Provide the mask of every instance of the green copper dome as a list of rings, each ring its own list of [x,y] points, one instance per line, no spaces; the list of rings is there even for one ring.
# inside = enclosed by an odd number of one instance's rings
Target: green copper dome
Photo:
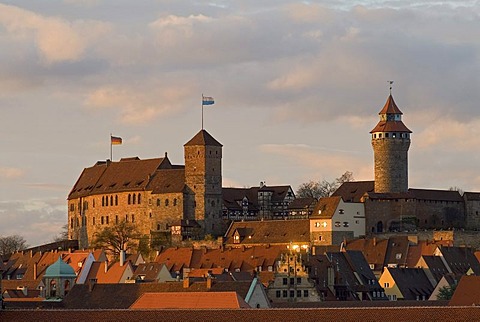
[[[58,260],[47,268],[44,277],[48,277],[52,278],[62,277],[67,278],[76,277],[76,275],[73,268],[69,265],[64,262],[61,258],[61,256],[59,256]]]

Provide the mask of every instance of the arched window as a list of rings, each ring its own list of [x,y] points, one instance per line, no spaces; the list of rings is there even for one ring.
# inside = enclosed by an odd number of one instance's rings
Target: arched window
[[[105,206],[105,200],[103,195],[102,198],[102,207]]]
[[[128,198],[128,205],[132,204],[131,203],[131,196],[129,193]]]
[[[105,198],[105,206],[108,206],[109,205],[108,200],[109,200],[107,195]]]
[[[142,203],[141,202],[141,196],[139,192],[138,197],[138,204]]]
[[[70,289],[70,282],[69,280],[65,280],[64,287],[64,295],[67,295]]]
[[[136,194],[133,194],[133,204],[137,203],[136,202]]]
[[[110,205],[113,206],[113,196],[110,196]]]
[[[51,280],[50,285],[50,297],[56,297],[56,282],[55,280]]]
[[[118,195],[116,195],[115,198],[115,206],[118,206]]]

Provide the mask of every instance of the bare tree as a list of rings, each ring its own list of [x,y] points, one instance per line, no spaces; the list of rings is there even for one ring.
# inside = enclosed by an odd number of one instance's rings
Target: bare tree
[[[12,253],[16,251],[20,251],[26,249],[28,246],[25,239],[22,236],[18,235],[10,235],[12,236],[0,237],[0,255],[7,255]]]
[[[140,235],[134,225],[123,220],[120,223],[105,227],[104,229],[99,232],[95,234],[92,244],[93,247],[101,247],[110,252],[117,258],[122,250],[128,251],[134,249],[136,250],[138,242]]]
[[[311,197],[317,199],[324,197],[328,197],[332,195],[338,188],[342,183],[347,182],[354,181],[353,173],[347,170],[343,175],[331,182],[324,180],[316,182],[314,181],[310,181],[306,183],[302,183],[297,190],[296,196],[302,198],[307,197]]]
[[[61,231],[58,235],[54,236],[53,240],[54,242],[58,242],[62,241],[67,240],[69,239],[68,232],[68,224],[64,224],[66,225],[62,226],[62,230]]]

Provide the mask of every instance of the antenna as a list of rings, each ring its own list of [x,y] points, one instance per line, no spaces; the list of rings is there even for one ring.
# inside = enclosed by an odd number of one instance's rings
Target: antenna
[[[394,86],[392,86],[394,82],[393,80],[390,80],[386,82],[389,83],[390,87],[389,85],[390,94],[391,96],[392,92],[392,87]]]

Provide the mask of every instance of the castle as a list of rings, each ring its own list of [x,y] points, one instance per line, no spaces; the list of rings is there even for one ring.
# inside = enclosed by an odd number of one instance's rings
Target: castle
[[[241,188],[222,188],[222,145],[203,129],[184,145],[184,165],[173,165],[167,157],[142,160],[137,157],[122,159],[116,162],[109,160],[97,162],[94,166],[84,169],[68,196],[68,230],[70,239],[78,239],[80,248],[87,248],[96,234],[111,224],[123,221],[134,223],[143,236],[152,242],[153,235],[178,240],[201,238],[208,234],[219,236],[225,233],[228,222],[232,220],[247,220],[300,218],[297,214],[300,210],[313,220],[329,216],[330,224],[323,220],[324,226],[314,226],[312,236],[323,243],[332,243],[346,237],[353,237],[360,234],[360,224],[365,233],[380,233],[388,231],[413,231],[417,229],[448,229],[457,228],[480,229],[480,192],[466,192],[462,195],[457,191],[408,188],[408,152],[411,142],[411,132],[402,121],[402,114],[390,93],[384,106],[379,113],[380,120],[371,132],[371,141],[374,153],[375,181],[344,182],[333,194],[330,203],[343,206],[326,210],[321,201],[315,207],[311,200],[300,207],[289,207],[295,203],[295,196],[290,186]],[[350,203],[356,203],[351,222],[332,220],[337,211],[342,214]],[[332,234],[328,235],[325,230],[330,230]]]
[[[159,234],[170,235],[179,239],[192,238],[200,238],[207,234],[218,235],[225,231],[222,213],[222,145],[203,129],[184,145],[184,155],[185,165],[172,165],[166,153],[163,158],[158,158],[142,160],[137,157],[122,159],[116,162],[109,160],[97,162],[94,166],[84,169],[68,196],[68,227],[69,239],[78,239],[80,248],[86,248],[93,239],[94,235],[110,224],[124,221],[134,223],[138,230],[146,237]]]
[[[366,233],[379,233],[387,231],[398,231],[422,229],[450,229],[457,228],[480,229],[480,193],[474,192],[465,192],[462,196],[458,191],[450,190],[422,189],[408,188],[408,152],[411,142],[410,134],[412,133],[404,124],[402,120],[402,114],[390,93],[383,108],[379,113],[380,120],[371,132],[371,139],[374,155],[374,181],[344,182],[332,196],[340,196],[345,202],[363,202],[365,207],[366,227]]]

